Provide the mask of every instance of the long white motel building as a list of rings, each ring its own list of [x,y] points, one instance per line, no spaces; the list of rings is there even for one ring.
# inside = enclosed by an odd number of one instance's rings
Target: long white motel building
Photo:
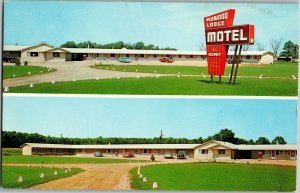
[[[8,61],[12,58],[19,58],[22,64],[26,61],[31,62],[53,62],[76,61],[117,61],[121,57],[127,57],[134,61],[159,61],[160,58],[165,57],[169,57],[177,61],[201,61],[206,62],[206,51],[183,51],[161,50],[136,50],[123,48],[121,49],[103,49],[81,48],[56,48],[47,44],[40,44],[31,46],[9,45],[3,45],[3,61]],[[244,63],[271,64],[273,63],[273,53],[266,51],[245,51],[241,53],[242,57],[241,58]],[[230,50],[228,54],[229,55],[228,59],[232,60],[234,53]]]
[[[163,155],[167,153],[171,153],[176,154],[180,151],[184,151],[188,158],[209,159],[217,158],[234,159],[258,159],[291,160],[296,160],[297,154],[297,145],[291,145],[287,144],[283,145],[278,144],[274,145],[236,145],[231,143],[220,141],[215,141],[213,140],[202,144],[119,144],[97,145],[77,145],[55,144],[29,143],[26,143],[21,146],[23,155],[78,155],[83,156],[88,155],[92,155],[96,152],[101,152],[105,155],[120,153],[130,152],[136,155]]]

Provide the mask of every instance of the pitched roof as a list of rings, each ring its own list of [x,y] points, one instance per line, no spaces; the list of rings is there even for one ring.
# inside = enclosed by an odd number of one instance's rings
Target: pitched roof
[[[5,44],[3,50],[6,51],[21,51],[27,49],[29,49],[43,45],[45,45],[51,47],[51,49],[46,49],[42,51],[49,51],[53,49],[59,49],[72,53],[84,53],[115,54],[150,54],[154,55],[154,54],[158,55],[162,54],[167,55],[199,55],[204,56],[207,54],[206,51],[188,51],[168,50],[144,50],[128,49],[124,48],[120,49],[109,49],[89,48],[63,48],[65,47],[59,48],[55,48],[45,43],[35,45],[31,46],[6,45]],[[272,54],[273,56],[273,53],[269,51],[242,51],[241,54],[244,55],[257,55]],[[229,50],[228,55],[234,55],[234,51],[230,51]]]
[[[52,144],[32,143],[26,143],[21,146],[22,147],[26,145],[27,145],[31,147],[48,148],[58,148],[77,149],[193,149],[200,144],[120,144],[100,145],[77,145],[57,144]]]
[[[169,55],[167,54],[174,55],[203,55],[203,56],[207,54],[206,51],[186,51],[166,50],[140,50],[121,48],[123,49],[110,49],[82,48],[63,48],[63,49],[68,51],[71,53],[90,53],[109,54],[152,54],[152,55],[156,54],[157,55],[162,54]],[[263,55],[267,53],[273,54],[271,52],[267,51],[244,51],[240,53],[243,55]],[[228,55],[234,55],[234,51],[230,51],[229,50]]]
[[[31,47],[29,46],[15,45],[3,45],[3,51],[21,51],[26,48]]]
[[[205,143],[198,145],[197,147],[205,146],[206,149],[210,149],[211,148],[219,145],[224,147],[226,148],[233,149],[237,149],[236,145],[233,144],[228,142],[214,140],[210,140],[212,141],[209,141]]]
[[[280,144],[276,145],[277,144],[273,145],[237,145],[235,146],[239,149],[237,150],[297,150],[297,145],[291,144]]]

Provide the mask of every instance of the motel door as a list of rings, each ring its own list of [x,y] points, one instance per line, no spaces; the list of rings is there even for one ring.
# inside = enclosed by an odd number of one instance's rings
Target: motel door
[[[271,150],[271,159],[275,159],[276,154],[276,150]]]
[[[296,155],[296,151],[295,150],[291,150],[290,154],[290,158],[293,160],[295,160]]]

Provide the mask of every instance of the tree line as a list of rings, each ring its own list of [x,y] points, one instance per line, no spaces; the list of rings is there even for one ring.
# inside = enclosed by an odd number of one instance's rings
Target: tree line
[[[20,146],[25,143],[38,143],[61,144],[72,144],[76,145],[83,144],[200,144],[212,140],[224,141],[236,144],[286,144],[285,139],[281,136],[277,136],[271,141],[265,137],[260,137],[255,141],[251,139],[249,140],[244,139],[235,137],[235,133],[231,130],[226,128],[221,130],[217,133],[213,135],[206,138],[201,137],[193,139],[168,137],[168,138],[159,137],[149,138],[133,138],[111,137],[101,137],[101,136],[94,138],[78,138],[62,137],[46,136],[36,133],[25,133],[13,131],[2,131],[2,148],[16,148]]]
[[[122,41],[115,42],[113,43],[103,44],[99,44],[95,42],[87,41],[76,43],[73,41],[67,41],[67,42],[61,45],[61,47],[70,48],[93,48],[112,49],[120,49],[125,48],[129,49],[146,50],[177,50],[176,48],[172,48],[168,47],[164,48],[159,48],[159,47],[152,44],[148,44],[147,46],[144,42],[139,42],[131,44],[132,43],[125,43]]]

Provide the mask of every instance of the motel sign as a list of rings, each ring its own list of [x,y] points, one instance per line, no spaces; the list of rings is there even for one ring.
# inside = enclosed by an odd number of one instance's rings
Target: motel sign
[[[229,45],[236,45],[233,63],[231,71],[229,84],[231,82],[233,74],[234,74],[234,79],[233,83],[235,83],[236,76],[240,59],[242,45],[249,45],[254,44],[254,25],[249,24],[233,26],[235,11],[233,8],[228,10],[211,15],[204,18],[205,31],[206,45],[207,56],[208,68],[208,72],[211,76],[211,81],[215,75],[219,76],[219,81],[221,81],[221,76],[224,75],[227,60],[227,56]],[[234,73],[234,63],[236,64],[236,68]],[[240,45],[239,50],[237,49]]]

